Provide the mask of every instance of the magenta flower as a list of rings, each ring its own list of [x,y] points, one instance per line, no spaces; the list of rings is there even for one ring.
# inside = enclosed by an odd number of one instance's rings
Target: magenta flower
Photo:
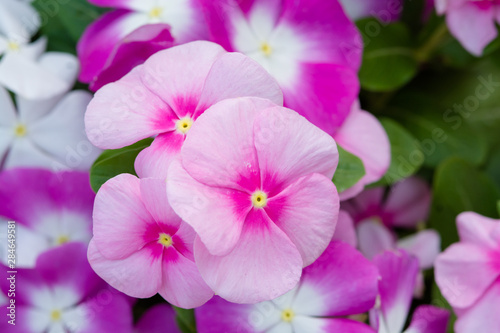
[[[135,333],[181,333],[181,332],[177,325],[176,320],[176,314],[170,305],[162,303],[154,306],[146,311],[141,317],[135,326]]]
[[[336,189],[331,180],[338,162],[338,153],[334,140],[294,111],[278,106],[267,100],[256,98],[239,98],[219,102],[198,118],[190,132],[181,151],[181,161],[172,162],[168,172],[167,189],[171,206],[198,234],[195,243],[195,260],[204,279],[217,295],[235,303],[254,303],[275,298],[292,289],[300,279],[302,268],[314,262],[327,247],[333,235],[338,215],[339,201]]]
[[[82,67],[79,77],[80,81],[87,83],[92,82],[105,66],[116,45],[126,36],[143,25],[162,23],[169,25],[176,44],[181,44],[192,41],[207,39],[207,30],[200,5],[197,0],[88,0],[98,6],[118,8],[105,14],[86,29],[77,46],[77,51]]]
[[[472,212],[461,213],[457,218],[457,227],[460,238],[460,242],[452,245],[437,258],[435,271],[437,283],[443,295],[454,309],[458,316],[455,326],[456,333],[495,332],[500,331],[500,319],[497,314],[500,307],[500,220],[491,219]]]
[[[121,78],[135,67],[145,62],[150,56],[159,51],[173,46],[173,38],[170,33],[170,27],[165,24],[150,24],[140,27],[126,36],[115,46],[101,71],[98,73],[90,83],[89,90],[96,91],[106,84],[116,81]]]
[[[498,33],[496,23],[500,23],[500,1],[496,0],[435,0],[436,11],[440,14],[446,14],[446,21],[452,35],[456,37],[463,47],[475,56],[481,56],[485,47],[497,37]]]
[[[198,117],[210,106],[226,98],[249,96],[266,98],[278,104],[282,104],[282,94],[276,82],[254,61],[240,54],[226,52],[218,45],[208,42],[199,41],[164,50],[157,53],[121,79],[104,87],[98,91],[88,107],[85,119],[87,135],[92,143],[100,148],[113,149],[123,147],[150,136],[157,135],[152,145],[140,153],[135,165],[139,177],[148,177],[165,178],[168,166],[178,155],[187,133]]]
[[[308,333],[313,332],[322,333],[338,332],[347,333],[374,333],[373,329],[362,323],[348,319],[348,316],[360,314],[369,310],[374,306],[377,293],[378,272],[374,265],[367,260],[352,247],[341,242],[332,242],[327,249],[315,263],[304,269],[302,277],[298,285],[291,291],[276,299],[252,305],[233,304],[216,297],[203,306],[195,310],[198,332],[205,333],[239,332],[256,333]]]
[[[92,208],[95,195],[89,186],[88,173],[80,172],[64,172],[52,173],[48,170],[34,169],[12,169],[0,173],[0,215],[9,220],[16,221],[17,267],[33,267],[38,255],[52,248],[68,242],[82,242],[87,244],[91,238],[92,232]],[[7,244],[2,240],[2,252]],[[7,259],[7,255],[1,255],[2,261]],[[2,222],[2,228],[6,226]]]
[[[96,197],[94,211],[93,238],[90,242],[88,256],[91,265],[98,275],[115,288],[133,297],[148,298],[158,293],[173,305],[190,308],[202,305],[214,295],[202,279],[194,262],[193,253],[194,231],[175,214],[168,204],[165,181],[153,179],[140,179],[129,174],[122,174],[104,183]]]
[[[306,0],[299,1],[289,0],[255,0],[242,2],[234,0],[225,1],[203,0],[213,40],[223,46],[226,50],[242,52],[260,63],[278,82],[283,91],[285,106],[297,111],[315,125],[334,137],[338,144],[348,151],[360,157],[365,165],[366,174],[360,182],[340,195],[342,200],[352,197],[363,190],[364,186],[381,178],[390,166],[390,147],[388,138],[382,126],[374,116],[362,110],[357,102],[359,87],[357,72],[360,66],[363,44],[357,28],[346,16],[338,1]]]
[[[16,317],[15,326],[7,323],[8,307],[2,307],[3,319],[0,323],[0,331],[7,333],[38,333],[42,332],[59,333],[86,333],[109,332],[132,333],[132,314],[129,302],[124,295],[111,288],[94,273],[88,263],[86,256],[86,245],[79,243],[71,243],[51,250],[39,256],[34,269],[18,269],[16,276],[16,289],[15,294]],[[10,286],[10,280],[2,277],[0,284],[3,293],[7,294]],[[1,270],[4,277],[8,276],[5,266]]]
[[[373,327],[380,333],[446,333],[449,317],[449,311],[432,306],[419,306],[414,313],[409,327],[403,331],[408,316],[417,280],[418,268],[418,259],[410,255],[404,251],[387,251],[376,256],[373,261],[378,268],[381,276],[379,284],[379,298],[380,304],[370,314],[370,320]]]

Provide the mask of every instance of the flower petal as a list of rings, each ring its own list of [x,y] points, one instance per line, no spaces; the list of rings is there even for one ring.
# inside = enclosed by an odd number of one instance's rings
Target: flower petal
[[[473,212],[464,212],[457,216],[457,227],[461,242],[475,244],[479,246],[487,246],[493,249],[498,249],[498,244],[492,237],[496,230],[500,230],[500,220],[488,218]]]
[[[359,249],[367,258],[371,260],[377,255],[387,250],[395,249],[397,239],[393,232],[377,220],[371,219],[367,219],[358,224],[357,229],[357,233],[359,241]]]
[[[206,282],[216,294],[229,301],[237,303],[255,303],[276,298],[291,290],[299,281],[303,264],[300,254],[294,245],[282,231],[272,223],[262,211],[250,213],[245,224],[238,243],[230,253],[224,256],[212,256],[198,237],[195,242],[195,259],[201,274]]]
[[[174,230],[178,230],[182,222],[180,217],[174,212],[170,206],[167,198],[166,183],[165,181],[157,179],[141,179],[140,182],[141,197],[145,207],[157,223],[161,223],[168,226]]]
[[[332,240],[342,241],[354,247],[357,247],[357,238],[356,231],[353,220],[347,212],[343,210],[340,210],[337,224]]]
[[[441,239],[439,234],[434,230],[424,230],[412,235],[404,238],[398,241],[397,246],[404,249],[418,258],[421,269],[428,269],[434,267],[434,262],[441,251]]]
[[[170,305],[163,303],[154,306],[146,311],[140,318],[135,326],[135,330],[139,333],[164,333],[167,326],[170,333],[181,333],[181,332],[177,325],[176,318],[176,313]]]
[[[269,199],[267,206],[264,208],[271,220],[284,232],[297,248],[301,254],[304,267],[308,266],[316,260],[327,247],[332,239],[337,222],[339,206],[338,194],[335,187],[330,179],[318,174],[312,174],[312,175],[300,178],[276,196]]]
[[[414,313],[409,328],[403,333],[446,333],[450,316],[450,312],[447,310],[433,306],[427,305],[423,305],[416,308]]]
[[[354,333],[376,333],[372,328],[365,324],[357,321],[347,319],[333,318],[319,318],[303,316],[297,316],[292,323],[294,333],[327,333],[331,332]]]

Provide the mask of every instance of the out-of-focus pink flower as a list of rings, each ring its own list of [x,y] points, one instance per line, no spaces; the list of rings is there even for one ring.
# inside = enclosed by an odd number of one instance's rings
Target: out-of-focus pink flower
[[[353,20],[369,17],[376,17],[386,23],[398,20],[403,10],[403,0],[339,0],[349,17]]]
[[[15,169],[0,172],[0,216],[16,222],[17,262],[17,267],[33,267],[38,256],[42,253],[52,248],[68,242],[82,242],[86,245],[91,238],[92,222],[92,208],[95,195],[89,186],[88,173],[80,172],[64,172],[52,173],[48,170],[34,169]],[[3,252],[1,259],[4,263],[7,259],[7,252]],[[6,239],[2,239],[2,253],[6,248]],[[6,229],[4,221],[1,226]]]
[[[485,47],[497,37],[498,33],[496,23],[500,23],[500,1],[496,0],[435,0],[436,11],[440,14],[446,14],[446,21],[451,33],[455,36],[465,49],[467,49],[472,55],[481,56]]]
[[[88,257],[91,265],[98,275],[115,288],[133,297],[148,298],[158,293],[172,304],[185,308],[190,308],[202,305],[213,296],[213,292],[202,279],[194,262],[193,254],[194,230],[175,214],[168,204],[165,181],[154,179],[140,179],[129,174],[122,174],[104,183],[96,197],[93,216],[94,220],[93,229],[94,236],[90,243]]]
[[[91,91],[96,91],[106,84],[116,81],[121,78],[135,67],[145,62],[150,56],[159,51],[173,46],[173,39],[170,33],[169,26],[165,24],[149,24],[140,27],[123,38],[114,48],[102,69],[94,78],[90,83],[89,87]]]
[[[437,283],[443,295],[454,309],[458,316],[455,326],[456,333],[495,332],[500,330],[500,319],[497,314],[500,307],[500,220],[491,219],[472,212],[461,213],[457,218],[457,227],[460,238],[460,242],[452,245],[437,258],[435,271]]]
[[[195,259],[202,275],[209,286],[221,297],[236,303],[254,303],[275,298],[291,290],[299,281],[302,269],[315,261],[326,248],[332,238],[337,220],[339,201],[336,189],[331,180],[338,162],[338,154],[335,142],[332,138],[292,110],[277,106],[268,100],[257,98],[239,98],[221,101],[199,117],[191,130],[181,151],[181,159],[172,163],[168,172],[167,189],[172,207],[198,234],[195,243]]]
[[[263,68],[250,58],[237,53],[227,53],[219,45],[209,42],[197,41],[158,52],[121,79],[104,87],[98,91],[88,107],[85,117],[87,134],[92,143],[101,148],[114,149],[129,145],[141,139],[157,135],[152,145],[140,153],[135,163],[136,171],[140,177],[150,177],[165,178],[168,166],[178,155],[187,134],[193,123],[211,105],[228,98],[250,96],[266,98],[277,104],[282,105],[283,96],[277,83]]]
[[[205,333],[237,332],[260,333],[286,332],[305,333],[311,332],[374,333],[373,329],[362,323],[345,318],[350,315],[355,315],[366,312],[374,306],[377,293],[377,286],[379,275],[377,269],[352,247],[341,242],[332,242],[327,249],[317,261],[303,270],[302,278],[297,286],[286,294],[276,299],[252,305],[233,304],[216,297],[203,306],[195,310],[198,332]]]
[[[346,16],[338,1],[308,0],[256,0],[241,2],[234,0],[203,0],[212,39],[223,46],[226,50],[242,52],[260,63],[278,82],[284,94],[285,106],[297,111],[315,125],[334,137],[341,147],[361,158],[365,166],[366,176],[354,187],[340,194],[342,200],[352,197],[361,191],[366,184],[376,181],[387,171],[390,163],[390,147],[388,138],[383,128],[376,118],[361,109],[357,101],[359,89],[357,73],[360,66],[363,44],[359,33],[355,26]]]
[[[170,305],[166,304],[158,304],[151,308],[146,311],[141,317],[138,321],[135,327],[134,333],[182,333],[176,322],[176,313]]]
[[[75,91],[41,100],[30,100],[20,96],[16,97],[17,110],[8,92],[0,86],[0,160],[4,163],[0,166],[4,169],[10,169],[16,167],[42,167],[54,170],[63,170],[67,169],[88,170],[94,161],[100,153],[100,149],[93,147],[86,137],[83,118],[87,106],[92,97],[87,91]]]
[[[375,309],[370,312],[370,321],[373,327],[380,333],[402,333],[408,316],[417,280],[418,268],[418,260],[404,251],[387,251],[376,256],[373,261],[378,268],[381,276],[379,284],[379,298],[380,303]],[[446,333],[449,317],[449,311],[432,306],[421,306],[416,309],[413,315],[411,323],[404,333]]]
[[[72,243],[51,250],[39,256],[34,269],[17,269],[15,297],[16,318],[14,326],[7,322],[9,309],[2,307],[2,317],[5,319],[0,322],[0,331],[7,333],[24,332],[28,333],[51,332],[85,333],[108,332],[132,333],[132,312],[126,296],[113,289],[97,276],[90,267],[86,257],[86,244]],[[10,280],[3,278],[0,282],[2,292],[7,294],[10,287]],[[3,276],[8,278],[7,269],[4,265],[1,270]]]
[[[166,0],[162,1],[152,0],[88,0],[93,4],[105,7],[113,7],[118,9],[105,14],[86,29],[77,46],[77,51],[82,67],[79,77],[80,81],[88,83],[94,80],[104,67],[115,47],[123,38],[138,28],[148,24],[164,23],[169,25],[176,44],[181,44],[196,40],[206,40],[208,36],[206,24],[200,7],[199,0]]]

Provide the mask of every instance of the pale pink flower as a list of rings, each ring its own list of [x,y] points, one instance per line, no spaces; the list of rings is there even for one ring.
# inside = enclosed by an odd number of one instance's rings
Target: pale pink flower
[[[209,286],[221,297],[237,303],[253,303],[275,298],[292,289],[300,279],[302,268],[314,262],[326,248],[333,236],[338,214],[339,201],[336,189],[331,180],[338,162],[338,154],[335,142],[332,138],[292,110],[277,106],[270,101],[258,98],[239,98],[222,101],[212,107],[198,119],[191,130],[181,151],[181,159],[172,163],[168,171],[167,186],[170,202],[173,208],[198,234],[195,244],[195,259],[202,275]]]

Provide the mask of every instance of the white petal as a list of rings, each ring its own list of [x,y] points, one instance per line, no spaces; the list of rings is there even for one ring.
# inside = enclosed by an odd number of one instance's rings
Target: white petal
[[[49,248],[49,244],[47,238],[42,234],[34,232],[20,224],[17,224],[16,229],[16,267],[23,268],[34,268],[36,260],[39,254],[40,254]],[[1,261],[7,266],[7,255],[8,251],[7,234],[6,232],[0,232],[0,254],[2,254]],[[1,222],[2,229],[6,231],[7,229]]]
[[[35,9],[30,5],[22,1],[14,0],[2,0],[0,3],[0,33],[6,36],[10,39],[22,42],[22,41],[26,42],[30,40],[31,36],[37,32],[40,26],[40,17]]]
[[[55,170],[59,170],[64,169],[64,165],[62,165],[48,154],[44,152],[27,138],[16,138],[13,142],[5,162],[4,167],[6,169],[17,167],[40,167]]]

